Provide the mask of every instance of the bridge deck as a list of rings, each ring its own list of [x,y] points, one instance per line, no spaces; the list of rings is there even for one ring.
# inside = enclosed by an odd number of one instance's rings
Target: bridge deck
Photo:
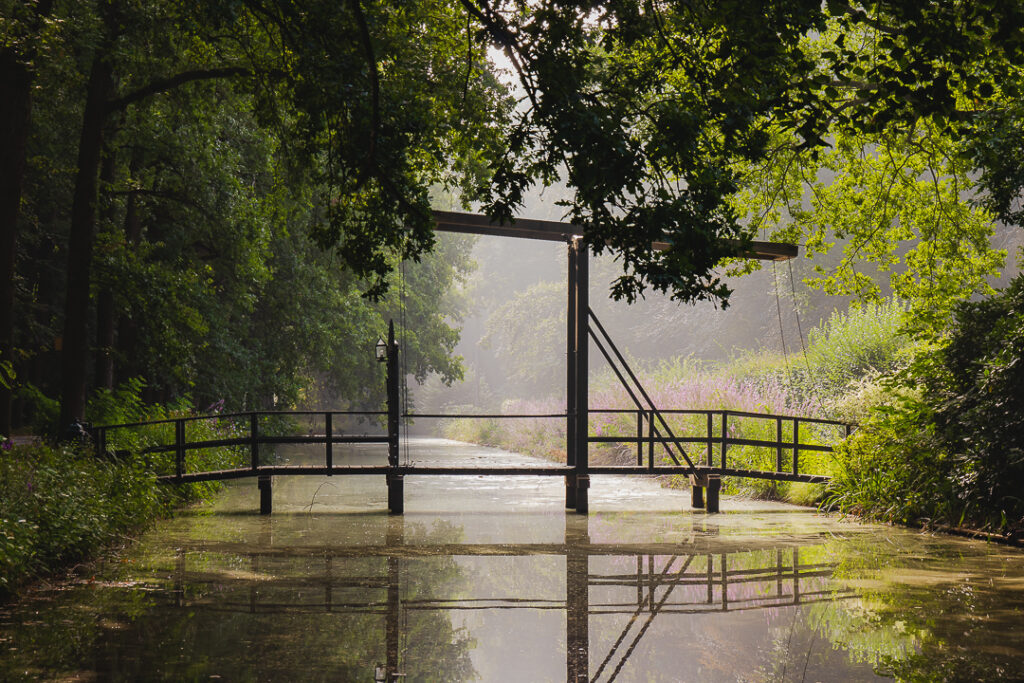
[[[438,476],[566,476],[575,472],[574,468],[562,465],[548,466],[481,466],[477,467],[420,465],[396,466],[381,465],[339,466],[332,467],[303,465],[266,465],[254,469],[250,467],[162,476],[159,481],[171,483],[183,483],[234,479],[259,476],[296,475],[321,476],[367,475]],[[820,475],[798,474],[716,467],[698,466],[693,469],[699,475],[711,474],[807,483],[826,483],[830,478]],[[642,466],[591,466],[588,473],[596,475],[681,475],[690,473],[689,467],[669,466],[646,467]]]

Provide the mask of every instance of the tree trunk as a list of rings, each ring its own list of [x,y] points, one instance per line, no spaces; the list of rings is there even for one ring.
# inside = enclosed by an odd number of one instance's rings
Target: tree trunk
[[[114,381],[115,310],[115,301],[109,278],[100,273],[100,285],[97,297],[96,332],[96,365],[94,382],[98,388],[113,389]],[[108,186],[113,182],[116,168],[115,151],[108,149],[103,159],[100,177],[101,183]],[[107,208],[104,212],[104,223],[110,225],[114,223],[114,201],[107,201]]]
[[[112,69],[99,50],[91,66],[80,140],[69,236],[67,279],[61,372],[61,408],[58,429],[62,430],[75,419],[84,417],[89,348],[88,339],[90,276],[98,194],[98,180],[103,144],[103,134],[107,103],[112,90]]]
[[[136,352],[139,334],[137,324],[130,313],[119,315],[117,323],[116,342],[121,362],[117,365],[115,378],[118,383],[126,382],[137,374],[135,367],[128,365],[129,359],[133,358]],[[136,247],[141,239],[142,223],[142,217],[139,209],[137,195],[129,194],[126,201],[125,217],[124,224],[126,241],[130,249]],[[138,153],[134,151],[129,168],[129,174],[131,178],[136,178],[139,165]]]
[[[27,66],[19,60],[13,50],[1,50],[0,55],[0,131],[3,131],[4,141],[0,148],[0,361],[13,361],[14,329],[15,272],[17,241],[17,224],[20,208],[22,183],[31,112],[31,75]],[[12,390],[0,387],[0,435],[9,435],[11,430],[11,412]]]
[[[97,299],[97,333],[96,372],[95,383],[97,387],[111,390],[114,386],[114,350],[116,334],[114,309],[115,303],[112,291],[105,286],[99,293]]]

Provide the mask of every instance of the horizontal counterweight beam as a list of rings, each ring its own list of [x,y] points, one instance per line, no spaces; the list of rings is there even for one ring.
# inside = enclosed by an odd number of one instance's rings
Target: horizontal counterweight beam
[[[537,219],[517,218],[514,222],[504,225],[492,222],[487,216],[459,212],[433,211],[438,231],[471,234],[509,237],[564,242],[569,242],[575,237],[584,234],[581,227],[568,223]],[[739,256],[745,258],[774,261],[785,261],[796,257],[799,249],[795,244],[758,241],[752,241],[747,251]],[[652,250],[663,251],[669,249],[669,243],[655,240],[652,244]]]

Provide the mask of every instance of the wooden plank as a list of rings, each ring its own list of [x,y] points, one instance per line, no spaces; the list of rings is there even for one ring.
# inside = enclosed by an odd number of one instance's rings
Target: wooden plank
[[[222,480],[261,475],[297,475],[301,476],[352,475],[384,475],[390,473],[406,476],[484,476],[488,475],[505,476],[563,476],[574,473],[574,468],[565,466],[475,467],[443,466],[401,466],[392,468],[385,465],[375,466],[336,466],[329,470],[326,466],[265,465],[254,471],[250,468],[242,468],[184,474],[179,481],[174,474],[157,477],[158,481],[171,483]],[[696,466],[695,471],[699,474],[715,473],[730,476],[811,483],[826,483],[831,478],[821,475],[782,473],[768,471]],[[645,466],[591,466],[587,469],[589,474],[635,475],[639,474],[678,475],[689,473],[688,466],[660,466],[652,468]]]

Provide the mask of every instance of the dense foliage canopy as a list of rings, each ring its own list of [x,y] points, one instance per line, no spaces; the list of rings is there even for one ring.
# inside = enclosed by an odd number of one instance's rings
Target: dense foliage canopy
[[[763,227],[818,250],[843,241],[847,256],[822,285],[859,294],[874,291],[856,272],[856,259],[874,258],[895,272],[891,287],[925,302],[921,313],[941,322],[954,298],[981,290],[1002,257],[985,245],[992,215],[963,204],[960,181],[975,171],[993,215],[1014,220],[1024,171],[999,151],[1019,147],[1023,9],[1010,0],[922,4],[914,0],[726,2],[464,0],[460,2],[221,0],[201,4],[123,0],[5,2],[0,5],[0,121],[7,136],[0,161],[0,284],[0,361],[12,363],[22,389],[59,390],[63,422],[82,413],[88,386],[110,386],[114,378],[142,374],[169,396],[186,390],[247,405],[299,398],[310,376],[324,373],[353,378],[347,392],[369,387],[368,372],[336,373],[356,356],[324,352],[324,340],[371,338],[389,304],[355,301],[359,292],[381,301],[400,262],[419,259],[435,245],[429,211],[432,188],[455,192],[499,220],[511,220],[531,186],[560,178],[572,192],[563,209],[596,250],[609,249],[624,268],[612,292],[631,301],[651,286],[682,300],[728,301],[715,267]],[[421,266],[433,289],[403,303],[422,318],[416,372],[458,376],[443,298],[434,296],[465,269],[458,264]],[[887,185],[921,195],[912,207],[895,211]],[[500,81],[487,50],[503,51],[514,85]],[[800,182],[816,188],[812,217],[808,218]],[[781,187],[788,194],[774,226],[756,216],[771,219]],[[823,168],[844,176],[826,189],[816,174]],[[856,197],[856,187],[875,187],[872,209]],[[0,428],[7,429],[9,391],[2,391]],[[654,236],[667,238],[670,250],[650,252]],[[55,339],[62,350],[59,373],[51,359]],[[921,239],[919,246],[889,248],[907,238]]]

